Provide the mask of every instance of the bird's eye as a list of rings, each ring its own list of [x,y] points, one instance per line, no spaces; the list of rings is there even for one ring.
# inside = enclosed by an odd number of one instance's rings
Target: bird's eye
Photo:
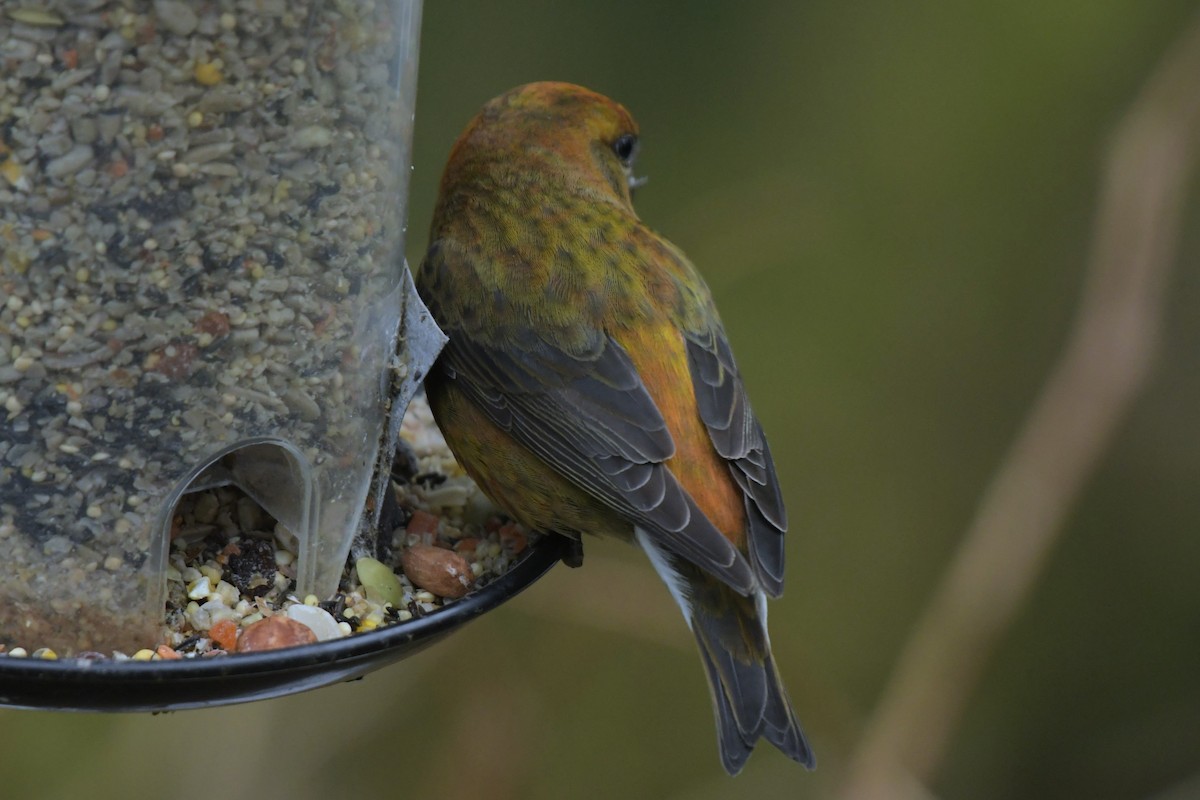
[[[612,145],[613,150],[623,165],[628,166],[632,163],[633,158],[637,150],[638,140],[636,136],[631,134],[624,134],[617,138]]]

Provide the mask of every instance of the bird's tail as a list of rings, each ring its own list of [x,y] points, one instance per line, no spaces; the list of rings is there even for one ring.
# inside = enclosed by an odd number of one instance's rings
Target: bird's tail
[[[760,738],[764,738],[792,759],[812,770],[816,762],[791,704],[772,655],[766,625],[766,597],[760,590],[750,597],[743,596],[699,568],[659,547],[639,531],[637,537],[680,605],[698,644],[712,696],[722,763],[731,776],[739,773]]]

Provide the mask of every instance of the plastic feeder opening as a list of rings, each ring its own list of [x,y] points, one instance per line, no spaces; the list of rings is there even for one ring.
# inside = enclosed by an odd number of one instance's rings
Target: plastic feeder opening
[[[313,506],[317,498],[312,467],[304,461],[302,454],[286,442],[264,441],[244,445],[219,457],[186,485],[184,493],[231,485],[239,487],[282,525],[296,542],[295,550],[300,554],[300,581],[308,591],[316,591],[312,565],[319,561],[319,554],[315,552],[316,538],[311,528]],[[175,534],[173,518],[167,539]]]
[[[419,0],[349,3],[332,0],[207,4],[138,0],[106,12],[95,3],[51,0],[0,14],[0,44],[12,64],[7,96],[21,112],[0,128],[0,603],[0,644],[52,648],[59,653],[133,651],[155,641],[161,628],[172,510],[181,493],[206,481],[236,482],[288,528],[299,541],[299,592],[332,592],[354,536],[373,523],[362,514],[378,459],[390,448],[388,415],[405,404],[394,381],[403,310],[411,304],[403,254],[420,10]]]

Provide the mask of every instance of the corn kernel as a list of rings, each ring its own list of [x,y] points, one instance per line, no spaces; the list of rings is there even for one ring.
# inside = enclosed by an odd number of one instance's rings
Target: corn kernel
[[[196,81],[201,84],[207,86],[215,86],[219,84],[223,81],[223,76],[221,70],[217,65],[210,62],[196,63],[193,71],[193,75]]]

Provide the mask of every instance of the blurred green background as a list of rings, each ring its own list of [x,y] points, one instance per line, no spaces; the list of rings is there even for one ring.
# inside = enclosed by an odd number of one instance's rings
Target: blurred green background
[[[681,618],[651,570],[634,550],[592,542],[583,570],[558,569],[520,598],[419,657],[359,681],[275,702],[158,716],[86,716],[0,711],[0,795],[7,797],[331,797],[650,798],[819,797],[832,787],[905,639],[1052,363],[1073,317],[1091,235],[1100,167],[1113,127],[1162,53],[1196,11],[1184,0],[1016,0],[1006,3],[767,1],[751,3],[627,0],[581,3],[430,0],[425,7],[409,257],[419,259],[442,165],[455,135],[483,102],[513,85],[542,78],[579,82],[624,102],[642,126],[640,214],[689,253],[710,282],[777,461],[792,519],[786,596],[770,607],[774,649],[821,766],[810,775],[764,745],[736,781],[721,773],[702,671]],[[1163,350],[1148,386],[1088,485],[1036,591],[990,661],[931,791],[945,798],[1149,798],[1200,773],[1200,370],[1199,205],[1187,205]]]

